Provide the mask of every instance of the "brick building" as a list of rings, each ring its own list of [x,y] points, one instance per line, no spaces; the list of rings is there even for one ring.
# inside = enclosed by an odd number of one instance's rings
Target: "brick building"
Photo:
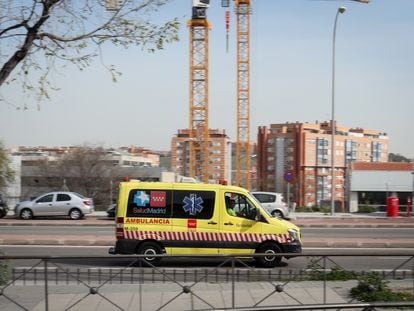
[[[326,206],[330,204],[331,198],[331,182],[332,178],[331,161],[331,140],[332,130],[330,121],[320,123],[293,123],[273,124],[268,127],[262,125],[258,130],[258,149],[257,153],[258,177],[258,189],[286,193],[286,182],[284,178],[287,171],[293,174],[294,178],[290,188],[290,199],[300,206]],[[373,130],[358,128],[348,128],[337,125],[335,133],[334,159],[335,169],[334,175],[335,199],[336,210],[344,211],[348,209],[346,194],[347,190],[347,176],[351,162],[387,162],[389,138],[386,134]]]
[[[224,179],[228,180],[230,172],[230,150],[229,137],[226,135],[225,130],[209,129],[209,181],[213,183],[218,183],[219,180]],[[189,129],[180,129],[176,135],[171,139],[171,169],[177,174],[184,176],[189,176]]]

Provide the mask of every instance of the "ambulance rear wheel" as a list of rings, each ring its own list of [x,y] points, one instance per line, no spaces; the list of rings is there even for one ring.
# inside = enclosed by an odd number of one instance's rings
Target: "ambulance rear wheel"
[[[273,243],[265,243],[263,244],[257,248],[256,253],[261,254],[266,254],[266,256],[255,257],[256,262],[262,267],[271,268],[275,267],[280,264],[281,260],[282,260],[281,256],[273,256],[283,252],[277,244]]]
[[[146,242],[142,244],[141,244],[138,249],[137,254],[141,255],[145,255],[142,259],[146,262],[152,265],[157,265],[161,261],[161,257],[154,257],[151,255],[158,255],[162,254],[162,250],[160,246],[157,244],[153,242]]]

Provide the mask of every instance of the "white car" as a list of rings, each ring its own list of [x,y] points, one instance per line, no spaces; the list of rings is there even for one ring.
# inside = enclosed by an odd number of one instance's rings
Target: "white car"
[[[289,209],[283,197],[283,193],[270,192],[254,191],[250,193],[260,202],[260,203],[272,216],[287,219],[289,219]]]
[[[18,203],[15,207],[15,216],[24,219],[30,219],[37,216],[68,216],[72,219],[80,219],[86,214],[91,214],[94,210],[94,206],[92,198],[87,198],[80,194],[73,192],[62,192],[51,192],[40,196],[30,201],[25,201]]]

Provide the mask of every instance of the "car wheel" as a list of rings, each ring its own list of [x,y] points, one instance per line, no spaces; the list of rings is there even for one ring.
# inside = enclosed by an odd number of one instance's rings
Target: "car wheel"
[[[258,248],[255,253],[270,255],[268,256],[255,257],[255,259],[260,266],[267,268],[271,268],[275,267],[280,264],[282,259],[281,256],[273,256],[279,253],[281,253],[281,249],[280,248],[277,244],[273,243],[265,243],[258,247]]]
[[[26,208],[24,209],[20,212],[20,218],[27,220],[32,219],[33,217],[33,212],[29,209]]]
[[[275,210],[270,214],[274,217],[283,218],[283,216],[284,216],[282,212],[278,210]]]
[[[160,246],[157,244],[153,242],[146,242],[142,244],[141,244],[138,249],[137,254],[143,255],[147,255],[143,258],[145,260],[144,261],[152,265],[157,265],[161,261],[161,257],[153,257],[150,255],[157,255],[162,254],[162,250]]]
[[[4,218],[5,217],[7,213],[4,211],[0,211],[0,218]]]
[[[80,210],[76,208],[72,208],[74,209],[71,209],[69,213],[69,217],[73,220],[77,220],[81,218],[82,218],[83,215],[82,214]]]

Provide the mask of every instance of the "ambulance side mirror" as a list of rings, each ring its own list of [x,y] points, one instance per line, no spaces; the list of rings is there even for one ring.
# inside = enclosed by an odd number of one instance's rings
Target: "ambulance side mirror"
[[[256,219],[255,219],[256,221],[265,222],[265,218],[259,210],[257,213]]]
[[[250,216],[249,218],[253,220],[257,221],[259,220],[261,215],[260,211],[256,208],[252,209],[251,208],[251,212],[249,216]]]

